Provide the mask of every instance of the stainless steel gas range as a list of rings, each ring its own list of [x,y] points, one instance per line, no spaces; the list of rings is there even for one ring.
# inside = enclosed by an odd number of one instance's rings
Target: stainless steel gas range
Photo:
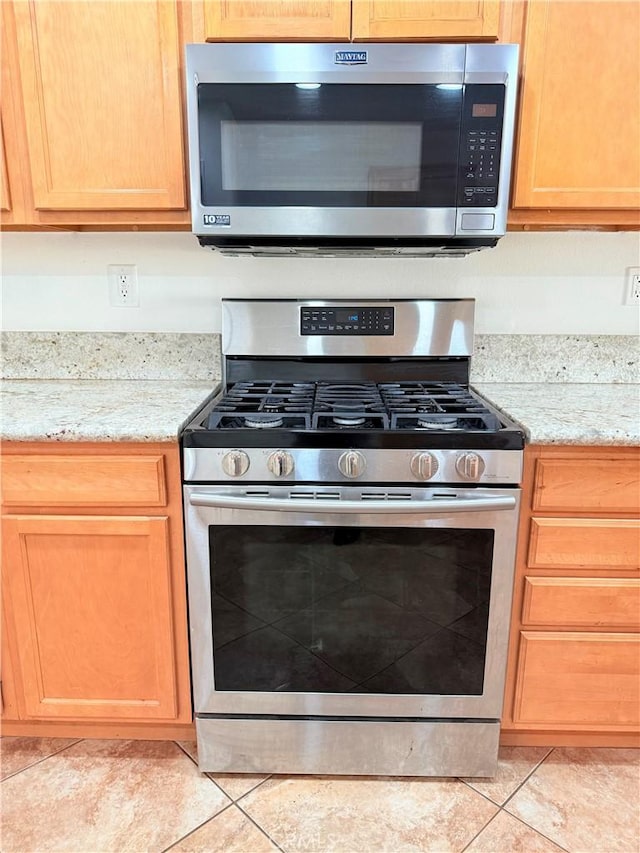
[[[474,300],[305,301],[289,300],[224,300],[223,305],[224,388],[189,422],[182,435],[193,688],[200,769],[231,772],[432,775],[491,775],[495,772],[504,681],[522,465],[523,433],[469,388],[469,367],[473,344]]]

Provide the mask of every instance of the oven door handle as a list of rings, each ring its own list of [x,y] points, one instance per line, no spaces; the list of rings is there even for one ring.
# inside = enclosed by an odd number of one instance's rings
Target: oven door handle
[[[380,513],[402,513],[423,514],[469,512],[504,511],[515,510],[517,499],[513,496],[505,496],[469,498],[439,498],[428,500],[361,500],[277,498],[261,497],[245,497],[202,492],[188,496],[190,503],[195,506],[251,510],[303,512],[314,513],[359,513],[363,514]]]

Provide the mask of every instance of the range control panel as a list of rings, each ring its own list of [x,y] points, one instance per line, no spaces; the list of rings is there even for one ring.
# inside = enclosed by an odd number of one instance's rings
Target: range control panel
[[[466,86],[463,111],[463,119],[461,131],[460,169],[458,187],[458,204],[463,207],[497,207],[498,178],[499,174],[505,89],[503,85],[491,84],[474,84]]]
[[[300,308],[300,335],[394,335],[394,307],[334,307],[315,308]]]

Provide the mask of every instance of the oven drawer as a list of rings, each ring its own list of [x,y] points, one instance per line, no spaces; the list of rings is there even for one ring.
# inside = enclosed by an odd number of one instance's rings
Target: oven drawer
[[[574,726],[578,728],[605,727],[609,729],[637,725],[640,720],[640,635],[629,633],[567,633],[522,631],[514,707],[514,722],[530,726]]]
[[[492,776],[495,771],[500,726],[497,721],[468,722],[388,719],[373,720],[363,719],[342,720],[327,718],[280,719],[276,717],[257,719],[229,719],[222,717],[197,717],[198,761],[201,772],[229,772],[307,774],[390,775],[413,776],[419,775]]]
[[[526,577],[522,617],[524,626],[591,627],[607,627],[640,630],[640,579],[574,578]]]
[[[107,455],[5,454],[2,460],[2,500],[5,505],[26,506],[72,507],[77,506],[134,506],[159,507],[167,504],[164,459],[162,454],[144,456],[124,455]]]
[[[531,518],[528,566],[533,569],[552,569],[635,570],[640,569],[640,521],[632,519]]]
[[[637,458],[590,458],[575,457],[564,459],[537,459],[532,510],[542,512],[636,512],[640,506],[640,478]]]

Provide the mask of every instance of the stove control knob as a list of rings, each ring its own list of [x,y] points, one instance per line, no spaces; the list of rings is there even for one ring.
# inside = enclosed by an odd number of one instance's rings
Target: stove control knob
[[[235,477],[241,476],[245,474],[249,468],[250,462],[248,455],[243,450],[231,450],[224,455],[222,459],[222,466],[223,470],[228,476]]]
[[[363,474],[366,468],[366,459],[359,451],[350,450],[345,452],[339,457],[338,464],[339,471],[345,476],[351,479],[355,479]]]
[[[473,452],[466,452],[458,455],[456,462],[456,470],[463,479],[468,480],[478,480],[481,476],[485,469],[485,464],[482,458],[477,454]]]
[[[433,454],[426,452],[422,452],[413,456],[410,465],[413,475],[418,479],[426,481],[432,479],[438,471],[439,465],[438,461]]]
[[[269,455],[267,462],[267,467],[271,474],[277,477],[285,477],[291,475],[294,469],[294,460],[290,453],[282,450],[278,450]]]

